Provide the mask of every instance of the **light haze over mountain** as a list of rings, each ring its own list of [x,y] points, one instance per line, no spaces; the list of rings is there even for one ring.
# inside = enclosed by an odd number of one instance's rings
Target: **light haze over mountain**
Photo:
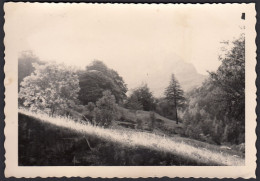
[[[57,4],[17,3],[11,6],[5,5],[6,12],[4,18],[9,20],[5,22],[5,32],[8,32],[5,37],[5,45],[12,48],[6,50],[6,59],[17,60],[19,52],[26,50],[32,50],[40,59],[45,61],[52,60],[69,65],[81,67],[83,68],[96,59],[103,61],[108,67],[117,71],[124,79],[130,91],[143,83],[147,83],[149,87],[156,97],[163,96],[164,89],[168,86],[172,72],[174,73],[185,91],[195,86],[199,85],[207,74],[207,70],[212,71],[216,71],[221,62],[218,59],[221,46],[220,42],[228,40],[232,41],[234,37],[238,37],[243,30],[239,28],[244,26],[245,21],[241,19],[241,12],[246,12],[243,5],[226,5],[220,4],[203,8],[199,6],[184,6],[188,8],[183,8],[181,4],[166,4],[148,6],[139,4],[119,4],[115,6],[104,4]],[[219,16],[220,11],[223,16]],[[232,13],[229,12],[232,7]]]
[[[132,75],[136,77],[136,81],[135,82],[131,81],[134,79],[126,79],[130,76],[128,76],[124,79],[128,85],[129,91],[130,94],[132,89],[141,85],[146,83],[150,89],[156,97],[160,97],[164,96],[164,92],[165,88],[169,85],[171,74],[174,74],[177,79],[179,82],[183,90],[186,92],[192,89],[201,85],[203,81],[207,78],[207,75],[203,75],[198,73],[194,65],[190,63],[188,63],[184,61],[179,58],[177,58],[173,60],[166,60],[151,62],[151,67],[156,67],[156,69],[149,69],[149,64],[147,67],[140,65],[142,66],[137,69],[142,69],[143,67],[143,71],[136,71],[136,73],[138,74]],[[119,75],[124,74],[123,72]],[[120,72],[120,70],[117,71]],[[123,78],[125,78],[123,75]]]

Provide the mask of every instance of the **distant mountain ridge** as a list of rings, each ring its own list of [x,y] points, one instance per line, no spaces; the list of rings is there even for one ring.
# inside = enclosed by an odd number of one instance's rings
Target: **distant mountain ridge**
[[[174,60],[171,56],[171,58],[166,58],[163,60],[151,60],[151,66],[141,62],[138,66],[139,70],[134,72],[134,76],[132,76],[130,80],[126,78],[130,76],[132,72],[121,72],[120,76],[123,75],[123,78],[129,86],[128,87],[129,90],[128,95],[130,94],[131,90],[137,88],[142,83],[147,83],[150,89],[153,93],[155,97],[163,97],[165,88],[169,85],[171,74],[175,74],[175,75],[181,86],[184,91],[187,92],[196,87],[199,87],[207,77],[206,75],[199,74],[193,64],[184,61],[177,57],[174,57]],[[18,83],[20,89],[20,84],[25,77],[30,75],[34,70],[33,63],[43,64],[46,63],[42,61],[36,56],[31,52],[23,52],[19,58],[18,65]],[[117,71],[119,69],[114,69]]]
[[[199,87],[207,77],[206,75],[199,74],[196,70],[194,66],[191,64],[186,63],[185,68],[187,68],[188,69],[182,72],[177,72],[176,75],[177,78],[182,87],[185,92],[189,91],[194,88]]]

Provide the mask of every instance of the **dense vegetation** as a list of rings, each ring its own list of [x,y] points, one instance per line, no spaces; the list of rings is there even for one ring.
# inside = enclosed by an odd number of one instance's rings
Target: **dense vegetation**
[[[116,102],[120,104],[121,103],[125,100],[126,96],[127,88],[122,77],[114,70],[113,69],[109,69],[102,61],[94,60],[91,65],[87,66],[85,71],[81,71],[79,74],[79,82],[80,86],[79,99],[83,105],[87,105],[90,102],[95,102],[100,98],[102,97],[102,93],[107,90],[111,91],[111,93],[115,96],[116,100]]]
[[[153,133],[159,135],[188,137],[213,144],[222,145],[227,145],[232,148],[237,146],[242,153],[243,151],[245,136],[245,40],[243,34],[241,37],[230,44],[231,48],[224,51],[223,55],[218,58],[222,62],[216,72],[210,72],[208,77],[201,86],[188,92],[184,92],[173,72],[168,87],[165,88],[165,97],[157,98],[156,99],[146,83],[136,88],[127,96],[127,86],[121,76],[114,70],[108,67],[101,61],[95,60],[83,70],[52,62],[46,62],[40,61],[37,57],[30,53],[23,53],[19,59],[19,106],[27,109],[32,112],[43,112],[49,114],[49,116],[68,116],[75,120],[82,120],[95,126],[99,126],[111,129],[116,128],[120,129],[125,128],[140,131]],[[172,124],[177,124],[180,126],[172,126]],[[170,120],[171,124],[166,123]]]
[[[216,72],[209,72],[210,76],[201,87],[193,90],[186,95],[189,101],[183,117],[187,126],[186,132],[189,136],[200,139],[210,140],[218,144],[230,142],[229,143],[237,144],[244,143],[245,135],[245,41],[244,36],[242,36],[233,42],[233,47],[229,50],[225,52],[225,56],[219,58],[222,63]]]
[[[130,109],[136,110],[153,111],[155,108],[155,98],[154,98],[152,93],[147,85],[148,84],[145,84],[135,89],[132,93],[127,100],[125,104],[125,108],[126,107]]]

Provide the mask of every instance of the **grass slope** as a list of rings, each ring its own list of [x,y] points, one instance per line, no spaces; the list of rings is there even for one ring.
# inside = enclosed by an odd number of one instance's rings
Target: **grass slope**
[[[119,111],[119,117],[122,117],[126,119],[119,123],[119,126],[122,122],[125,128],[126,127],[136,128],[138,124],[137,122],[139,122],[136,120],[142,120],[141,124],[142,126],[141,130],[151,131],[151,127],[150,124],[152,120],[151,121],[150,113],[152,113],[148,111],[136,110],[130,110],[122,107],[118,107]],[[171,120],[153,112],[153,113],[155,117],[155,124],[154,128],[156,128],[151,132],[156,132],[156,134],[161,135],[166,135],[170,136],[176,134],[183,135],[184,131],[182,123],[176,124],[176,121]],[[115,125],[117,125],[118,122],[114,122],[116,123]]]
[[[58,157],[60,156],[52,152],[62,151],[59,153],[64,156],[69,155],[75,155],[69,159],[71,164],[77,164],[77,160],[76,157],[84,158],[86,160],[93,158],[92,162],[84,162],[85,164],[90,163],[89,165],[235,165],[233,166],[244,165],[244,159],[240,157],[235,157],[228,153],[218,150],[214,151],[206,148],[196,147],[174,138],[162,136],[144,132],[138,132],[134,130],[111,129],[107,129],[80,122],[76,122],[68,118],[60,117],[50,117],[46,114],[35,113],[24,110],[19,110],[20,115],[19,122],[19,159],[21,159],[18,164],[25,165],[37,165],[37,157],[38,159],[37,150],[39,155],[50,149],[41,157],[47,157],[51,155]],[[24,131],[33,119],[34,123],[29,129],[37,135],[40,140],[36,141],[39,146],[33,146],[33,142],[32,139],[34,135],[27,131]],[[148,156],[153,158],[157,161],[151,162],[152,161],[147,162],[143,159],[145,158],[145,153],[149,153]],[[144,160],[144,161],[140,163],[133,161],[121,161],[123,160],[128,157],[132,157],[131,160]],[[50,165],[67,165],[67,162],[63,163],[55,161]],[[26,155],[27,150],[35,149],[34,153],[35,155]],[[59,145],[67,148],[50,148],[56,146]],[[108,143],[108,146],[102,148],[100,145]],[[49,139],[53,139],[51,144],[43,143],[51,140]],[[113,147],[118,149],[110,152],[108,150],[113,148]],[[70,154],[63,151],[69,150],[74,153]],[[73,140],[65,144],[64,140],[68,139],[66,140]],[[76,153],[74,152],[81,148],[81,152]],[[49,163],[40,163],[43,165],[49,165]],[[88,139],[95,139],[90,143]],[[99,161],[105,158],[106,162]],[[115,163],[116,159],[122,160]],[[23,116],[23,122],[21,122],[21,116]],[[47,137],[52,133],[53,137]],[[93,152],[100,152],[97,154],[93,154]],[[99,153],[103,153],[103,157],[99,154]],[[171,163],[166,163],[169,159]],[[31,144],[30,148],[26,147]],[[57,143],[62,141],[62,144]],[[96,146],[92,147],[94,143]],[[126,152],[126,150],[132,150],[130,151]],[[76,141],[78,144],[74,144]],[[123,156],[127,154],[129,156]]]

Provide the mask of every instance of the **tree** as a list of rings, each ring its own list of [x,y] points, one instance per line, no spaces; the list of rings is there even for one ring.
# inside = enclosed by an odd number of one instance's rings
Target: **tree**
[[[32,110],[37,110],[39,109],[50,113],[53,115],[56,111],[60,111],[60,113],[64,114],[68,108],[73,108],[77,100],[79,89],[79,81],[77,76],[76,71],[62,64],[49,63],[44,65],[40,65],[34,64],[35,71],[31,75],[26,77],[21,84],[21,88],[19,94],[19,98],[24,106],[29,108]]]
[[[126,98],[127,87],[123,79],[117,72],[112,69],[109,69],[102,61],[94,60],[91,65],[87,66],[85,71],[81,72],[79,77],[80,83],[79,81],[80,87],[79,98],[81,102],[85,105],[87,105],[89,101],[90,102],[95,102],[102,97],[102,93],[107,90],[109,90],[115,97],[117,103],[121,104]]]
[[[159,114],[163,116],[168,118],[169,119],[175,119],[175,116],[172,115],[174,115],[174,111],[167,100],[164,97],[156,99],[156,109],[155,111]]]
[[[221,103],[225,105],[227,112],[226,112],[228,117],[234,119],[241,121],[239,122],[244,122],[245,116],[245,76],[245,39],[243,34],[239,38],[232,42],[233,46],[230,50],[225,50],[225,57],[219,57],[219,59],[222,63],[216,72],[209,72],[211,81],[213,85],[221,90],[218,94],[219,99],[217,100],[222,102]]]
[[[38,57],[33,54],[33,52],[29,51],[22,51],[18,58],[18,93],[20,89],[20,84],[23,80],[26,77],[30,75],[34,72],[35,68],[33,67],[33,63],[36,63],[42,65],[45,63],[41,61],[40,61]]]
[[[143,110],[143,104],[142,106],[141,102],[138,101],[138,99],[137,95],[133,94],[127,99],[127,100],[125,104],[125,107],[129,109],[136,110]]]
[[[103,93],[103,97],[99,99],[96,103],[96,107],[94,109],[94,117],[95,121],[98,125],[105,126],[109,126],[111,123],[113,119],[114,121],[117,117],[117,107],[115,98],[111,93],[110,91],[104,91]]]
[[[201,127],[204,134],[209,136],[215,143],[228,142],[238,144],[244,142],[245,128],[245,40],[243,34],[239,38],[234,41],[229,49],[221,53],[224,55],[219,57],[221,64],[215,72],[209,72],[209,78],[204,82],[202,86],[193,90],[187,94],[188,100],[188,107],[185,111],[185,123],[189,125],[188,129],[193,129],[197,126]],[[195,115],[199,114],[201,115],[201,119],[199,121]],[[200,113],[204,110],[204,114]]]
[[[216,97],[218,97],[217,101],[221,104],[224,109],[221,114],[225,116],[222,118],[231,129],[231,127],[234,129],[229,131],[229,135],[226,136],[231,139],[229,140],[233,140],[237,143],[244,139],[239,135],[244,135],[245,127],[245,38],[243,33],[239,38],[232,42],[232,47],[230,50],[226,50],[224,56],[219,58],[221,64],[216,72],[210,72],[210,80],[213,85],[221,91],[216,93]]]
[[[176,123],[178,124],[178,114],[177,112],[178,108],[182,107],[183,106],[185,101],[184,94],[183,90],[182,90],[180,85],[178,81],[175,77],[174,74],[172,74],[171,79],[169,86],[165,89],[165,93],[166,99],[173,108],[174,108],[175,112]]]
[[[139,108],[143,107],[143,110],[148,111],[154,110],[155,108],[155,101],[151,91],[149,89],[147,85],[148,84],[144,84],[133,91],[133,92],[130,96],[129,100],[135,101],[138,104],[140,104],[140,106]]]

